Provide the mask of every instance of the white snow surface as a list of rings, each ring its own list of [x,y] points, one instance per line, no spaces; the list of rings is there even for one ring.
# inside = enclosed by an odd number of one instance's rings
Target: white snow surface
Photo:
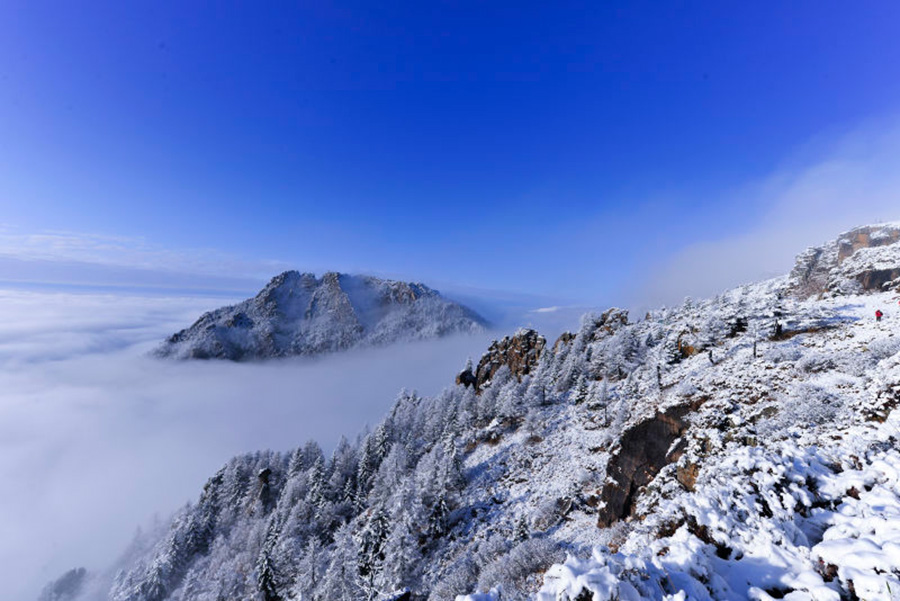
[[[636,404],[645,414],[674,403],[676,398],[705,398],[704,405],[692,416],[686,453],[677,463],[664,468],[639,499],[635,514],[617,527],[599,532],[584,520],[564,528],[568,540],[585,541],[589,531],[601,542],[588,548],[574,544],[564,562],[550,566],[536,595],[538,601],[637,599],[789,599],[793,600],[900,599],[900,410],[900,295],[895,291],[861,294],[856,275],[865,270],[900,267],[898,243],[855,250],[851,256],[836,260],[840,242],[849,240],[853,231],[816,253],[833,256],[825,271],[830,290],[801,302],[788,293],[797,289],[797,275],[739,288],[713,300],[648,314],[648,321],[683,322],[686,341],[703,346],[703,330],[716,306],[729,306],[749,318],[750,339],[758,339],[757,357],[746,335],[712,345],[715,366],[704,353],[691,357],[663,375],[660,389],[638,384]],[[763,320],[779,321],[787,334],[777,341],[752,333]],[[674,479],[676,467],[699,466],[696,484],[689,491]],[[500,601],[502,590],[459,596],[456,601]],[[890,224],[873,229],[873,239],[898,227]],[[876,309],[886,314],[880,323],[874,319]],[[557,452],[567,458],[565,445]]]
[[[618,553],[599,547],[589,559],[571,557],[549,569],[536,599],[547,601],[577,597],[583,589],[591,592],[594,601],[613,599],[751,599],[838,600],[852,588],[860,599],[895,599],[900,591],[900,492],[897,475],[900,468],[900,455],[889,437],[896,434],[900,422],[895,414],[881,429],[865,433],[871,446],[858,470],[840,462],[850,455],[786,442],[769,452],[757,447],[740,449],[716,467],[715,474],[705,474],[699,491],[662,503],[654,519],[692,520],[709,531],[715,545],[702,542],[685,523],[672,534],[654,539],[642,529],[634,531]],[[760,512],[759,498],[767,500],[769,512]],[[760,493],[750,493],[755,484]],[[850,437],[862,432],[847,432]]]

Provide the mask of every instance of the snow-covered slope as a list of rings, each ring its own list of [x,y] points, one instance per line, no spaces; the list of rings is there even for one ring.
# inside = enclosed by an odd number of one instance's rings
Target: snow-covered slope
[[[160,356],[182,358],[258,359],[296,355],[314,355],[348,349],[353,347],[391,344],[399,341],[424,339],[459,333],[472,333],[484,330],[485,322],[469,309],[446,299],[425,285],[328,272],[319,280],[313,274],[288,271],[277,276],[254,298],[204,314],[190,327],[171,336],[157,351]]]
[[[275,600],[441,599],[501,600],[537,597],[542,601],[628,599],[890,599],[900,597],[900,348],[900,298],[891,286],[872,292],[851,285],[858,274],[844,271],[852,256],[827,269],[828,294],[800,293],[797,275],[734,289],[716,298],[656,311],[633,323],[619,309],[585,317],[579,331],[550,344],[526,330],[497,345],[460,383],[431,398],[403,392],[388,416],[372,432],[339,446],[328,460],[313,441],[289,454],[260,452],[233,459],[209,481],[197,502],[178,511],[167,530],[138,540],[117,569],[87,580],[114,601],[246,599]],[[900,267],[900,242],[879,246],[879,266]]]

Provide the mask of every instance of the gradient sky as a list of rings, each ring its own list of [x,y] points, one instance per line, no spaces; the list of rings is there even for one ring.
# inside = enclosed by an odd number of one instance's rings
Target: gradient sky
[[[878,120],[892,118],[900,108],[900,3],[810,2],[365,3],[287,2],[205,3],[182,1],[80,3],[6,0],[0,9],[0,222],[13,237],[45,232],[136,240],[160,256],[170,248],[167,266],[202,249],[253,265],[360,271],[599,302],[631,283],[642,261],[675,255],[691,243],[744,235],[778,210],[762,191],[796,166],[801,173],[860,127],[878,136]]]

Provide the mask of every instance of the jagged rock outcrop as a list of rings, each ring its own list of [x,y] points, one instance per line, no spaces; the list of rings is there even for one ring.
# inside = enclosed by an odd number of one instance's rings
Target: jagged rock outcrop
[[[858,227],[843,234],[837,239],[822,246],[808,249],[798,257],[794,268],[790,275],[790,290],[794,295],[804,298],[824,293],[843,294],[878,291],[900,287],[900,224],[886,224],[882,225]]]
[[[432,338],[459,333],[474,333],[482,330],[486,325],[484,320],[468,308],[444,298],[436,291],[420,283],[408,283],[365,276],[355,276],[330,272],[318,279],[314,274],[288,271],[277,276],[254,298],[204,314],[192,326],[173,335],[158,349],[157,354],[162,357],[241,360],[304,355],[317,355],[362,346],[384,345],[400,341]]]
[[[564,332],[557,338],[552,347],[552,351],[557,354],[563,347],[571,343],[576,338],[576,334],[569,332]]]
[[[532,329],[521,329],[512,336],[506,336],[501,340],[493,342],[486,353],[482,356],[475,370],[467,369],[457,375],[456,383],[466,386],[474,386],[478,392],[490,382],[499,369],[504,366],[508,367],[511,373],[519,380],[536,366],[546,345],[546,339]]]

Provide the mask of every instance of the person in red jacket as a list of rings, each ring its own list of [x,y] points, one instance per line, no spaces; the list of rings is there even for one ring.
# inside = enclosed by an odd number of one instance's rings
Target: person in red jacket
[[[883,315],[882,311],[880,309],[875,311],[876,321],[880,322]]]

